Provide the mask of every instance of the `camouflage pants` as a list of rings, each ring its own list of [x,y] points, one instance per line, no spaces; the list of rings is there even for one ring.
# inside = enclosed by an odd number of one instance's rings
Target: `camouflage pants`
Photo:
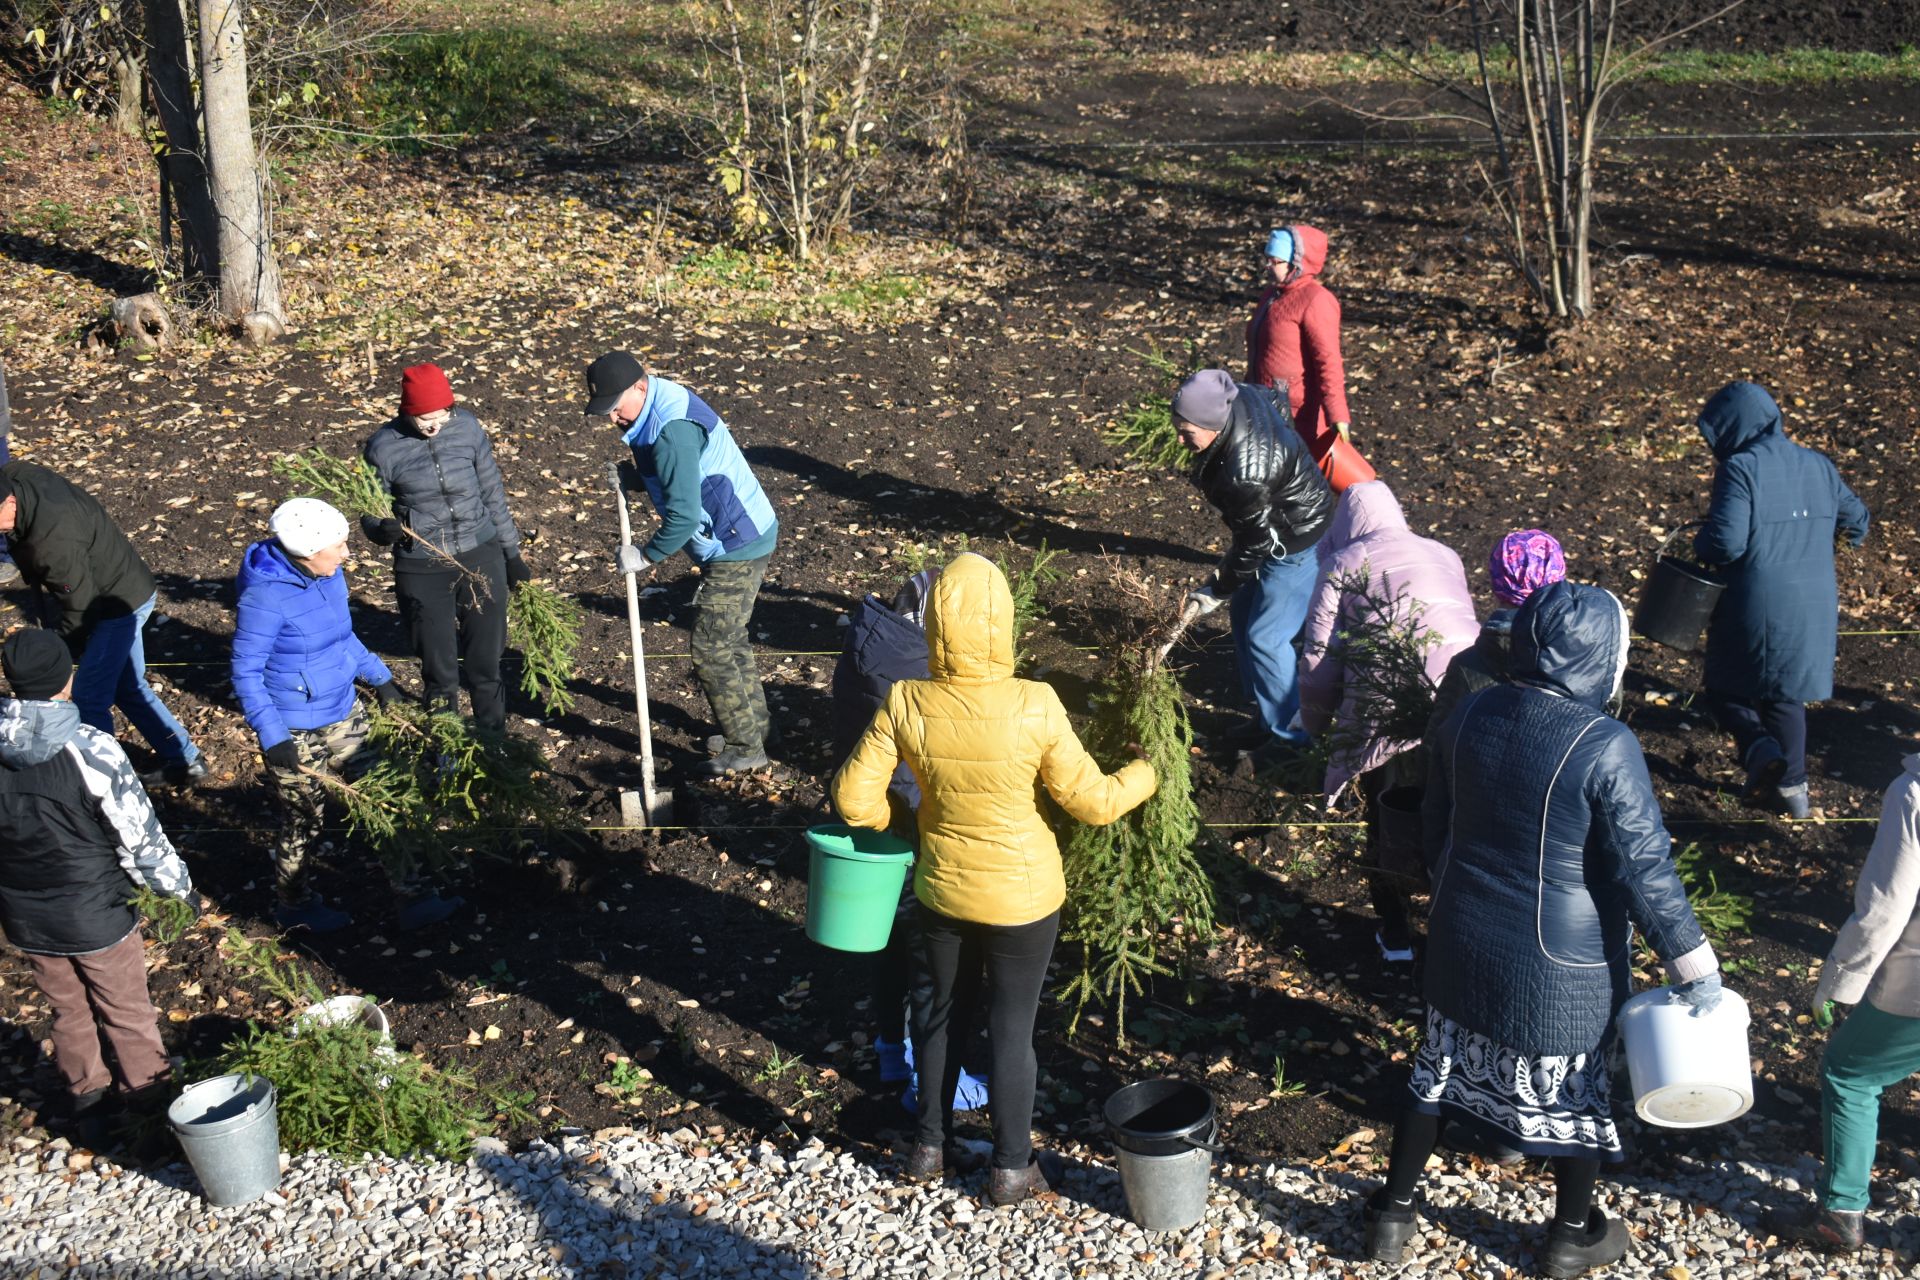
[[[729,750],[749,754],[762,752],[771,722],[749,635],[749,620],[770,559],[769,555],[750,561],[711,561],[702,567],[702,582],[695,595],[696,612],[690,646],[693,671],[707,697]]]
[[[308,883],[309,859],[321,841],[329,789],[319,778],[270,766],[268,770],[285,811],[284,829],[274,851],[276,888],[280,903],[294,906],[306,902],[312,893]],[[343,720],[316,729],[291,729],[291,739],[302,766],[349,782],[357,780],[377,762],[378,753],[367,741],[371,727],[365,710],[356,702],[353,711]],[[389,881],[394,879],[392,868],[387,868]]]

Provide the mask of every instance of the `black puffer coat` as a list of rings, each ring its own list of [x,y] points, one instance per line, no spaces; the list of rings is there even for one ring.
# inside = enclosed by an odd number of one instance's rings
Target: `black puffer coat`
[[[1215,593],[1224,597],[1253,578],[1267,558],[1296,553],[1315,545],[1332,521],[1337,499],[1293,426],[1285,403],[1270,390],[1242,383],[1231,407],[1228,424],[1198,458],[1192,473],[1195,485],[1224,518],[1232,534],[1232,543],[1212,577]]]
[[[94,496],[47,468],[30,462],[12,461],[3,468],[18,503],[15,528],[8,538],[11,551],[28,583],[47,592],[59,606],[58,631],[78,660],[95,626],[104,620],[128,617],[155,595],[157,585],[145,562]]]
[[[509,510],[502,481],[489,438],[475,416],[463,407],[455,407],[446,425],[430,439],[420,435],[403,416],[379,428],[366,443],[363,456],[392,495],[396,515],[414,536],[394,546],[396,567],[421,567],[445,561],[421,543],[429,542],[448,555],[459,555],[496,540],[509,557],[517,555],[520,541]]]
[[[1535,593],[1513,619],[1510,683],[1485,688],[1458,707],[1433,744],[1423,821],[1433,888],[1425,998],[1446,1017],[1509,1048],[1535,1055],[1572,1055],[1596,1050],[1630,989],[1628,966],[1633,926],[1643,930],[1675,982],[1696,979],[1717,968],[1672,861],[1670,843],[1640,749],[1630,729],[1602,712],[1624,670],[1629,626],[1620,602],[1600,588],[1557,582]]]

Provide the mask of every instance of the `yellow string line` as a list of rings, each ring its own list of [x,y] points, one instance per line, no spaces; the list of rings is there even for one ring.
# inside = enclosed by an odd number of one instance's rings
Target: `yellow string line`
[[[774,650],[755,650],[756,658],[823,657],[839,657],[843,649],[814,651]],[[1846,630],[1837,632],[1838,637],[1895,637],[1920,636],[1920,629]],[[230,665],[217,660],[196,660],[192,661],[157,661],[145,663],[148,668],[162,668]],[[644,656],[648,660],[675,660],[691,658],[690,651],[650,652]],[[1095,645],[1074,645],[1069,648],[1081,652],[1096,652],[1106,647]],[[1211,646],[1218,641],[1211,641],[1206,645],[1196,646],[1203,649]],[[1633,636],[1632,639],[1644,641],[1645,637]]]

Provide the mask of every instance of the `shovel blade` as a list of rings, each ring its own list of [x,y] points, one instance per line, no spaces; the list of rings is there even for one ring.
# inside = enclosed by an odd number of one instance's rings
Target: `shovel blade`
[[[651,804],[646,804],[644,793],[640,791],[622,791],[619,796],[621,820],[623,826],[634,828],[673,825],[674,798],[672,791],[656,789],[651,794]]]

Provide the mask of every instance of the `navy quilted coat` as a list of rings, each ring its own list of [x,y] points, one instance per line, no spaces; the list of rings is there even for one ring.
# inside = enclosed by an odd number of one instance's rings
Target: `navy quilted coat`
[[[1781,413],[1771,396],[1755,383],[1734,382],[1712,397],[1697,423],[1717,461],[1709,516],[1695,539],[1695,555],[1704,563],[1720,566],[1728,586],[1709,625],[1705,677],[1708,690],[1737,698],[1808,702],[1831,697],[1838,615],[1833,546],[1837,528],[1857,547],[1868,534],[1869,512],[1824,455],[1791,443],[1784,435]]]
[[[344,568],[325,578],[314,578],[294,566],[276,541],[268,539],[247,546],[236,582],[238,605],[231,657],[231,675],[235,692],[263,750],[290,738],[289,729],[317,729],[344,720],[354,708],[356,675],[376,687],[392,680],[391,672],[353,633]]]
[[[1633,927],[1642,929],[1676,981],[1702,977],[1716,966],[1672,861],[1669,841],[1637,740],[1627,727],[1603,712],[1625,668],[1629,623],[1617,599],[1597,587],[1558,582],[1535,593],[1513,619],[1511,683],[1484,688],[1464,701],[1447,721],[1433,746],[1424,818],[1433,891],[1425,981],[1427,1002],[1446,1016],[1510,1049],[1534,1055],[1572,1055],[1596,1050],[1630,989],[1628,967]]]

